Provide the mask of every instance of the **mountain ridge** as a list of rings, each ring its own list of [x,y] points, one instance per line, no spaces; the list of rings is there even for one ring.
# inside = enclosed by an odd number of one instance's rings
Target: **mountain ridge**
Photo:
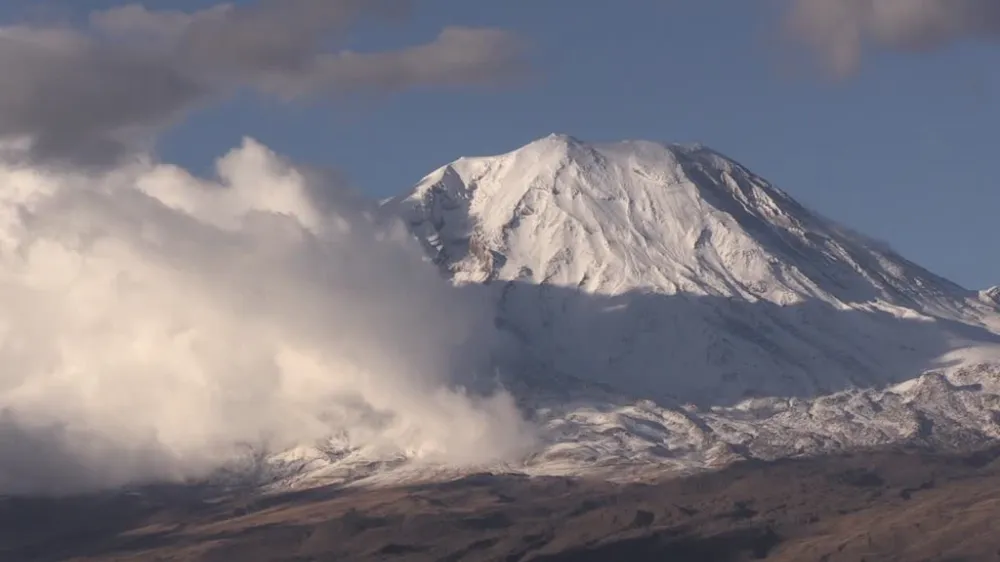
[[[693,246],[712,242],[713,226],[765,236],[775,233],[766,226],[776,224],[786,229],[834,231],[843,237],[861,237],[805,208],[789,196],[733,160],[702,146],[667,145],[645,141],[625,141],[610,144],[590,145],[567,135],[549,135],[512,152],[492,157],[462,158],[429,174],[407,195],[393,199],[389,204],[403,210],[413,222],[415,207],[422,204],[434,219],[445,220],[448,211],[461,210],[463,204],[491,208],[488,216],[479,208],[467,209],[481,220],[482,236],[489,236],[503,223],[515,222],[537,210],[532,206],[545,202],[539,194],[548,186],[563,217],[577,223],[585,223],[573,201],[557,200],[564,193],[555,185],[563,176],[576,174],[583,184],[592,175],[591,184],[579,189],[570,181],[566,181],[571,198],[585,196],[602,199],[600,207],[613,207],[624,202],[646,206],[651,211],[670,211],[669,217],[680,221],[669,230],[680,231],[671,241]],[[879,246],[881,252],[909,267],[923,283],[968,296],[970,292],[903,259],[885,245],[864,236],[865,246]],[[609,188],[623,184],[630,174],[650,180],[634,187],[639,195],[661,188],[675,190],[679,196],[645,201]],[[730,224],[700,224],[695,219],[704,212],[729,216]],[[647,218],[610,209],[610,216],[599,217],[637,222]],[[736,273],[752,278],[754,272],[737,269]],[[791,241],[773,238],[768,241],[786,245]],[[616,158],[620,169],[608,164],[608,158]],[[494,185],[482,185],[492,175]],[[519,189],[516,198],[505,192]],[[633,237],[638,246],[644,245],[644,240]],[[431,208],[440,198],[440,208]],[[665,258],[675,258],[667,252]]]

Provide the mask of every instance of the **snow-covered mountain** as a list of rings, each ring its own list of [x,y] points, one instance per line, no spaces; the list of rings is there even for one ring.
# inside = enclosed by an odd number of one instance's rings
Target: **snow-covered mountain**
[[[456,281],[500,284],[499,319],[537,355],[562,372],[649,397],[671,396],[700,404],[731,403],[750,396],[809,396],[909,379],[955,347],[996,346],[996,318],[972,293],[902,258],[885,245],[852,232],[808,210],[742,166],[704,147],[667,146],[643,141],[591,146],[566,136],[552,135],[503,156],[461,159],[430,174],[410,194],[394,201],[428,249]]]
[[[383,203],[384,210],[402,215],[435,261],[458,286],[483,288],[495,299],[497,328],[508,337],[499,367],[542,432],[542,447],[513,470],[537,473],[573,473],[612,470],[619,478],[712,466],[742,457],[764,458],[899,442],[965,447],[1000,438],[1000,313],[989,292],[971,292],[910,262],[888,247],[810,211],[745,167],[710,149],[635,141],[596,145],[562,135],[551,135],[512,152],[492,157],[462,158],[427,175],[412,191]],[[357,471],[371,461],[340,452],[301,451],[274,461],[305,475],[345,481],[384,470]]]

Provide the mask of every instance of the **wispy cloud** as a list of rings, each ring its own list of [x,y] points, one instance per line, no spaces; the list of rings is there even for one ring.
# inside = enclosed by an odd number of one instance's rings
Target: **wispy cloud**
[[[247,5],[222,4],[198,12],[152,11],[137,3],[91,14],[87,26],[78,28],[16,24],[0,28],[0,139],[25,149],[24,155],[36,162],[98,166],[113,164],[129,153],[142,149],[153,133],[186,114],[190,110],[226,98],[242,88],[288,100],[364,91],[390,93],[420,86],[452,86],[494,84],[516,76],[524,65],[524,44],[519,38],[499,29],[448,27],[429,43],[390,51],[358,53],[343,49],[345,33],[366,19],[405,18],[412,7],[402,0],[262,0]]]
[[[1000,1],[994,0],[789,0],[790,6],[786,22],[787,30],[798,40],[812,48],[829,70],[841,77],[856,72],[866,49],[886,49],[916,52],[939,48],[961,40],[979,39],[1000,40]]]

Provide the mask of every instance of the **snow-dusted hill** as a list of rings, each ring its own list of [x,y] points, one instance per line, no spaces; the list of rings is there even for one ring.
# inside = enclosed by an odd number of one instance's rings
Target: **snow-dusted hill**
[[[766,458],[899,442],[971,447],[1000,437],[1000,313],[990,294],[966,290],[901,257],[886,245],[849,230],[809,210],[739,164],[705,147],[686,147],[634,141],[594,146],[564,135],[551,135],[505,155],[460,159],[427,175],[411,192],[383,203],[384,210],[402,215],[443,271],[460,287],[488,292],[495,301],[497,326],[507,339],[496,361],[508,384],[541,431],[541,446],[521,463],[503,469],[540,473],[612,472],[621,479],[717,465],[742,457]],[[271,461],[305,479],[351,480],[375,474],[398,474],[407,464],[403,457],[375,465],[343,448],[300,450]]]

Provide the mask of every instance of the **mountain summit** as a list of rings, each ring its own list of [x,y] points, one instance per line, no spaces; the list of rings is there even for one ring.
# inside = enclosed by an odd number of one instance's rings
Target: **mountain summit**
[[[701,404],[731,404],[748,397],[815,396],[850,388],[879,386],[906,380],[938,365],[941,357],[959,348],[994,349],[998,324],[975,294],[914,264],[881,243],[851,231],[811,211],[740,164],[708,148],[635,141],[590,145],[567,135],[550,135],[504,155],[460,159],[429,174],[409,193],[388,203],[404,215],[436,261],[458,282],[502,285],[497,317],[542,363],[561,372],[644,396],[669,397]]]
[[[398,200],[435,255],[460,280],[520,279],[531,282],[577,287],[590,292],[612,294],[632,289],[649,289],[662,292],[728,296],[787,304],[815,298],[831,303],[879,300],[896,305],[948,310],[971,293],[901,258],[885,245],[853,233],[802,207],[785,193],[732,160],[706,148],[633,141],[591,146],[566,135],[551,135],[512,152],[494,157],[460,159],[426,176],[407,197]]]

